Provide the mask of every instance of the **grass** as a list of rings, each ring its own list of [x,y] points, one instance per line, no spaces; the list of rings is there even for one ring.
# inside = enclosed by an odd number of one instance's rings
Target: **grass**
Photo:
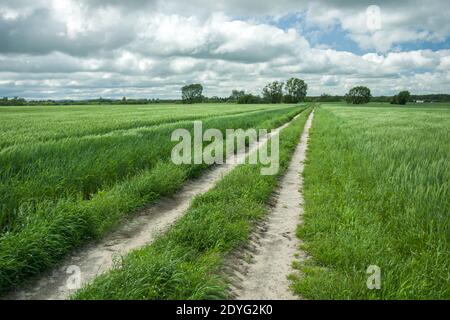
[[[187,212],[169,231],[162,235],[149,246],[133,251],[122,258],[112,270],[98,277],[95,281],[76,293],[73,299],[212,299],[225,298],[227,285],[219,271],[226,255],[247,241],[254,222],[266,214],[268,201],[278,181],[278,177],[286,170],[293,152],[298,142],[309,112],[305,111],[280,133],[280,170],[277,176],[264,176],[260,174],[261,165],[240,165],[220,181],[214,188],[202,195],[196,197]]]
[[[171,133],[176,127],[192,128],[192,121],[182,121],[147,127],[139,127],[127,130],[113,131],[107,134],[98,135],[78,136],[62,139],[30,144],[18,144],[0,152],[0,206],[2,211],[0,217],[0,231],[15,231],[23,225],[23,218],[29,219],[31,211],[35,211],[42,201],[52,203],[61,199],[72,198],[90,199],[96,192],[112,187],[117,183],[128,179],[145,170],[150,170],[160,161],[167,161],[175,143],[170,141]],[[205,128],[211,127],[220,129],[241,127],[246,128],[255,126],[272,118],[278,119],[288,112],[295,111],[295,106],[254,112],[203,119]]]
[[[31,276],[53,265],[72,249],[88,239],[99,237],[116,225],[120,220],[146,204],[154,201],[160,197],[172,194],[188,179],[197,176],[207,165],[191,165],[175,166],[170,160],[170,153],[175,142],[170,141],[171,132],[180,126],[192,131],[192,121],[181,120],[172,115],[170,122],[141,127],[142,123],[124,120],[127,126],[133,123],[139,127],[117,130],[121,125],[117,118],[109,124],[111,132],[93,135],[96,123],[91,127],[75,117],[83,129],[89,127],[89,135],[72,134],[68,137],[57,138],[50,134],[44,139],[45,134],[36,133],[39,139],[30,143],[18,143],[7,147],[0,151],[0,202],[1,206],[0,225],[0,292],[4,292]],[[274,128],[289,120],[305,107],[275,107],[267,106],[255,110],[242,113],[230,107],[236,114],[201,118],[204,128],[216,128],[223,131],[227,128]],[[70,107],[62,107],[66,118],[71,116]],[[97,115],[108,119],[108,108]],[[204,113],[210,115],[212,107],[206,104]],[[125,117],[128,106],[121,106],[121,111]],[[50,117],[44,107],[42,118]],[[13,112],[6,108],[1,108],[0,112]],[[38,111],[24,108],[26,113]],[[148,113],[154,110],[144,107]],[[54,130],[51,124],[47,130]],[[15,124],[20,125],[20,117]],[[37,123],[35,129],[42,128]],[[112,113],[119,112],[113,108]],[[75,106],[74,113],[79,111]],[[195,111],[201,115],[201,110]]]
[[[304,189],[305,205],[304,224],[298,228],[298,235],[305,243],[304,248],[313,257],[300,267],[304,275],[293,279],[293,290],[307,299],[450,299],[449,225],[450,221],[450,108],[420,108],[377,106],[366,107],[326,105],[316,110],[304,174]],[[372,264],[381,268],[381,290],[369,290],[366,285],[367,277],[366,270]]]
[[[220,105],[214,104],[179,105],[173,104],[158,104],[156,105],[100,105],[78,106],[0,106],[0,122],[2,129],[0,133],[0,150],[13,145],[24,144],[33,144],[37,142],[53,141],[62,139],[107,134],[116,131],[150,127],[178,121],[199,119],[217,116],[230,115],[252,111],[277,109],[281,106],[271,105],[250,105],[224,104]]]

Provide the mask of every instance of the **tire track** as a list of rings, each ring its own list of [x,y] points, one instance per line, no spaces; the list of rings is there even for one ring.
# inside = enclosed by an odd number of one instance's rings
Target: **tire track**
[[[299,299],[290,290],[287,276],[294,271],[291,266],[294,259],[303,260],[307,258],[306,253],[297,251],[300,243],[296,236],[296,229],[301,220],[303,212],[303,200],[302,191],[303,179],[302,175],[306,153],[309,133],[315,111],[312,111],[307,120],[300,142],[297,146],[285,175],[281,178],[279,189],[275,192],[271,210],[268,216],[257,224],[254,232],[251,236],[249,244],[234,254],[230,261],[226,265],[225,273],[228,273],[231,281],[231,288],[230,297],[242,300],[263,300],[267,299],[282,300]]]

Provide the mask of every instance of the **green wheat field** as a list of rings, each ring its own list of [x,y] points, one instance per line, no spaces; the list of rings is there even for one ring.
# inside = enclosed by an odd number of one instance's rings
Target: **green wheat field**
[[[335,103],[325,104],[269,105],[205,104],[185,105],[176,104],[140,105],[37,106],[0,107],[0,292],[4,294],[54,266],[73,250],[90,241],[101,238],[145,206],[177,192],[186,182],[200,176],[209,165],[174,165],[170,158],[175,143],[169,138],[176,127],[193,131],[193,120],[203,120],[203,128],[216,128],[224,132],[228,128],[275,128],[292,121],[280,134],[280,172],[274,176],[259,175],[260,165],[239,165],[212,189],[194,199],[186,214],[154,242],[125,256],[120,267],[107,272],[73,294],[73,299],[227,299],[227,282],[220,272],[225,256],[247,241],[253,225],[267,213],[271,197],[287,167],[311,110],[315,113],[310,134],[304,177],[305,214],[303,224],[299,225],[297,235],[309,257],[306,262],[294,264],[300,272],[290,277],[291,289],[300,297],[311,299],[450,299],[450,105],[440,103],[400,106],[378,103],[357,106]],[[367,268],[371,264],[381,269],[382,285],[381,290],[367,290]]]

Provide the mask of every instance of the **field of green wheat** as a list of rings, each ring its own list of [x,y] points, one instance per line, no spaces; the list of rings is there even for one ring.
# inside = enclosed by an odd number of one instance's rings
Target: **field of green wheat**
[[[255,224],[270,213],[270,203],[302,134],[308,116],[315,110],[310,132],[303,178],[304,213],[296,233],[302,245],[297,249],[309,258],[304,261],[293,260],[294,272],[289,276],[292,292],[304,299],[450,299],[450,106],[442,104],[395,106],[377,103],[356,106],[339,103],[286,105],[270,105],[204,104],[117,105],[0,107],[0,293],[5,294],[44,271],[49,270],[75,249],[92,240],[101,239],[142,208],[174,194],[188,181],[202,175],[210,166],[206,164],[176,165],[171,160],[171,152],[176,142],[171,141],[171,132],[180,127],[192,133],[195,120],[202,120],[204,129],[273,128],[290,123],[280,134],[280,170],[275,176],[260,175],[261,163],[238,165],[210,190],[193,198],[190,206],[180,219],[152,243],[127,253],[115,267],[74,293],[73,299],[210,299],[229,298],[228,281],[221,271],[226,256],[247,242]],[[368,281],[373,265],[380,271],[379,288],[368,288]]]
[[[204,128],[214,128],[224,131],[229,128],[274,128],[288,121],[305,107],[295,106],[251,105],[247,106],[200,104],[202,105],[110,106],[26,107],[0,107],[1,144],[0,157],[0,291],[6,291],[28,277],[53,265],[71,250],[90,238],[100,237],[123,218],[139,208],[164,196],[172,194],[188,179],[197,176],[207,165],[174,165],[170,160],[171,151],[176,142],[171,142],[171,131],[181,127],[193,131],[193,120],[202,120]]]
[[[304,275],[294,281],[294,291],[308,299],[450,299],[450,109],[449,105],[433,104],[417,106],[396,107],[386,104],[370,104],[362,107],[335,104],[322,106],[316,110],[315,122],[311,132],[308,158],[304,173],[306,206],[304,224],[298,228],[298,235],[305,243],[303,247],[312,257],[300,267]],[[381,278],[379,290],[368,290],[367,279],[371,276],[369,266],[379,266]]]

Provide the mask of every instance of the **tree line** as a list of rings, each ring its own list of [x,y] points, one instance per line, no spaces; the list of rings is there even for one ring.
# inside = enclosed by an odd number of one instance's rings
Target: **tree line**
[[[371,101],[372,97],[370,89],[364,86],[357,86],[350,89],[348,93],[344,97],[347,103],[356,104],[363,104],[367,103]],[[409,92],[405,90],[400,92],[396,95],[394,95],[390,100],[390,104],[405,105],[406,103],[411,101],[411,96]]]
[[[307,96],[308,85],[304,80],[296,78],[290,78],[286,82],[274,81],[267,84],[261,91],[261,95],[257,95],[241,90],[232,90],[231,95],[227,97],[207,97],[203,95],[203,86],[198,83],[185,85],[181,89],[181,99],[129,99],[125,97],[118,99],[106,99],[101,97],[97,99],[73,100],[69,99],[61,100],[25,100],[24,98],[16,97],[10,98],[6,97],[0,98],[0,106],[43,105],[70,105],[74,104],[83,105],[124,104],[146,104],[169,103],[229,103],[248,104],[271,103],[325,102],[345,102],[353,104],[362,104],[370,102],[381,102],[402,105],[412,101],[429,102],[450,102],[450,94],[411,95],[409,91],[402,91],[393,96],[383,96],[373,97],[369,88],[364,86],[358,86],[351,88],[345,96],[323,94],[319,96]]]
[[[285,82],[274,81],[267,84],[262,90],[262,96],[247,93],[243,90],[233,90],[228,99],[220,98],[219,97],[207,98],[203,96],[203,86],[199,83],[186,85],[181,88],[182,98],[182,103],[217,102],[232,102],[240,104],[275,103],[295,103],[307,101],[306,97],[308,86],[303,79],[291,78]],[[331,102],[343,100],[351,104],[366,104],[372,100],[371,90],[367,87],[363,86],[355,86],[344,96],[332,96],[324,94],[317,99],[308,99],[308,101]],[[390,98],[389,103],[403,105],[412,100],[409,91],[401,91],[400,93]]]
[[[178,99],[157,99],[159,98],[151,99],[142,98],[138,99],[129,99],[125,97],[118,99],[101,98],[95,99],[91,99],[77,100],[73,99],[55,100],[50,99],[42,100],[27,100],[23,98],[15,97],[12,98],[4,97],[0,99],[0,106],[35,106],[58,105],[115,105],[122,104],[127,105],[140,104],[138,105],[147,104],[170,103],[178,103],[181,101]]]
[[[229,98],[228,96],[227,102],[233,102],[243,104],[268,103],[296,103],[305,101],[308,87],[304,80],[296,78],[289,78],[286,83],[279,81],[274,81],[267,84],[262,90],[262,96],[249,93],[247,93],[243,90],[233,90]],[[183,86],[181,89],[181,98],[183,103],[193,103],[204,102],[205,98],[202,93],[203,91],[203,86],[197,83]]]
[[[16,97],[11,98],[11,99],[7,97],[4,97],[0,99],[0,105],[11,106],[17,106],[26,105],[27,103],[27,102],[24,98]]]

